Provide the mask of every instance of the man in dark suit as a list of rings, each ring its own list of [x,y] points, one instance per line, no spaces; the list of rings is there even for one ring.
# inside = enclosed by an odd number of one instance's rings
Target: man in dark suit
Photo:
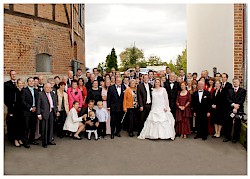
[[[23,107],[23,114],[25,121],[24,120],[25,125],[24,134],[24,147],[26,148],[30,148],[29,144],[38,145],[38,143],[34,141],[35,135],[36,126],[37,120],[36,111],[38,95],[38,90],[34,88],[34,81],[32,77],[29,77],[27,80],[28,86],[22,90],[22,96],[21,96]]]
[[[93,68],[93,73],[95,76],[94,80],[97,80],[98,82],[98,86],[102,86],[100,84],[101,80],[103,80],[103,79],[100,75],[99,77],[99,72],[97,68]]]
[[[178,92],[180,89],[179,83],[175,80],[175,73],[173,72],[169,74],[169,80],[166,81],[164,85],[165,88],[168,94],[169,103],[170,109],[171,107],[171,112],[175,118],[176,113],[175,115],[176,109],[176,101],[178,93]]]
[[[236,142],[240,139],[241,121],[242,117],[243,119],[244,109],[244,105],[246,94],[246,90],[240,87],[239,88],[240,83],[238,78],[234,78],[233,81],[233,88],[229,89],[227,97],[227,101],[228,103],[230,112],[229,112],[227,120],[225,124],[225,139],[222,141],[225,142],[231,140],[232,125],[233,126],[234,126],[233,140],[231,141],[234,143],[238,143]]]
[[[39,80],[37,86],[38,87],[38,91],[43,91],[44,85],[43,80],[44,82],[44,77],[41,75],[40,74],[38,78]]]
[[[136,64],[135,70],[134,79],[139,78],[137,77],[141,77],[142,74],[140,72],[140,67],[137,65]]]
[[[202,140],[206,140],[207,139],[208,131],[208,117],[210,117],[211,105],[210,92],[204,90],[205,84],[203,81],[199,81],[198,84],[198,91],[194,92],[193,97],[193,107],[194,115],[196,118],[197,135],[194,137],[195,139],[200,138],[202,138]]]
[[[107,109],[110,110],[111,120],[110,122],[111,126],[111,139],[113,139],[115,135],[119,137],[121,137],[120,133],[121,129],[121,121],[123,117],[123,104],[124,92],[126,88],[122,83],[122,80],[119,76],[116,80],[115,84],[111,86],[108,88],[107,97]]]
[[[222,110],[222,115],[221,115],[223,118],[223,125],[222,129],[221,134],[224,134],[225,132],[225,126],[228,119],[229,107],[227,100],[228,93],[229,89],[233,88],[232,84],[227,81],[228,79],[228,75],[227,73],[223,73],[221,76],[222,82],[221,89],[222,87],[221,93],[222,99],[222,103],[221,108],[222,106],[221,112]]]
[[[187,79],[185,75],[184,69],[180,69],[180,76],[182,80],[182,81],[186,81]]]
[[[15,126],[14,122],[15,120],[13,119],[17,116],[14,116],[15,112],[14,109],[16,101],[16,72],[13,70],[11,70],[10,73],[10,80],[5,82],[4,85],[4,103],[7,107],[8,112],[6,118],[7,132],[7,136],[10,142],[13,142],[14,124]]]
[[[71,87],[71,84],[73,80],[73,71],[68,71],[68,76],[67,83],[67,87]]]
[[[47,149],[47,145],[56,145],[53,141],[52,143],[53,133],[54,114],[56,116],[58,116],[61,114],[58,111],[57,100],[56,95],[51,91],[51,87],[52,87],[50,83],[48,83],[44,85],[44,91],[40,92],[39,93],[37,103],[37,115],[39,120],[41,120],[41,128],[42,142],[42,146]]]
[[[151,109],[152,99],[152,85],[147,81],[149,81],[149,77],[148,75],[144,75],[143,78],[143,83],[139,84],[137,88],[137,96],[138,104],[140,112],[140,116],[138,122],[138,132],[137,136],[139,136],[141,131],[142,130],[144,126],[144,122],[145,122],[148,116]]]
[[[168,81],[169,80],[169,76],[171,72],[170,66],[169,68],[167,65],[166,70],[166,80]]]
[[[90,76],[88,80],[88,81],[85,86],[87,89],[88,90],[90,90],[92,87],[92,85],[95,80],[95,75],[94,74],[90,74]]]

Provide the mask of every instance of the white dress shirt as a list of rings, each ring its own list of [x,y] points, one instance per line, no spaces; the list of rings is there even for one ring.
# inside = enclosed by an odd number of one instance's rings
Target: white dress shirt
[[[202,91],[201,89],[202,92],[200,92],[200,89],[199,91],[198,90],[199,98],[199,102],[201,103],[202,98],[203,94],[203,89]]]
[[[119,97],[121,94],[121,84],[118,88],[118,85],[114,85],[116,86],[116,90],[117,90]]]
[[[147,100],[146,102],[147,104],[151,103],[150,93],[149,84],[148,83],[144,83],[147,93]]]

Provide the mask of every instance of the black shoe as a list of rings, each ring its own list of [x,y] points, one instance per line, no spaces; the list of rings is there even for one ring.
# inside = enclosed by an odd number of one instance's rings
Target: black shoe
[[[98,139],[99,138],[95,139],[97,142]]]
[[[114,139],[114,135],[112,133],[111,135],[111,139]]]
[[[207,140],[207,137],[203,137],[202,140]]]
[[[216,136],[212,136],[212,138],[218,138]]]
[[[82,138],[80,137],[75,137],[74,135],[73,139],[76,140],[82,140]]]
[[[48,145],[55,145],[57,144],[53,142],[49,142]]]
[[[196,139],[201,138],[199,137],[201,136],[197,135],[193,138]]]
[[[227,139],[226,137],[223,141],[223,142],[227,142],[231,140]]]
[[[22,145],[26,148],[30,148],[30,145],[26,144],[24,144]]]
[[[29,144],[35,145],[39,145],[39,143],[38,143],[34,141]]]
[[[48,146],[44,144],[42,146],[45,148],[49,147]]]
[[[88,138],[88,140],[91,140],[91,138]]]
[[[237,143],[237,140],[232,140],[232,143]]]

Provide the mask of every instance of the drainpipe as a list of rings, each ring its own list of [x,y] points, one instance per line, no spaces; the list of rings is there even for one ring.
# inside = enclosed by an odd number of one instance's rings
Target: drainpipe
[[[71,19],[72,17],[71,22],[71,27],[72,25],[71,29],[72,27],[71,32],[72,46],[74,46],[74,27],[73,29],[74,23],[74,4],[72,4],[71,7]]]
[[[247,35],[248,28],[248,24],[247,20],[249,19],[247,19],[248,13],[247,9],[247,4],[245,4],[244,7],[244,17],[243,15],[244,19],[244,24],[243,22],[244,26],[243,24],[244,28],[243,27],[244,31],[244,35],[243,33],[244,37],[244,80],[243,85],[246,90],[247,88],[247,73],[248,59],[247,61],[248,57],[247,50],[248,49],[247,45],[248,33]]]

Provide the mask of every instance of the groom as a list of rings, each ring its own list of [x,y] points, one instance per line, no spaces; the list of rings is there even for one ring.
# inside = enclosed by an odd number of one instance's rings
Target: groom
[[[126,88],[124,84],[122,84],[122,79],[119,77],[117,77],[114,85],[113,85],[108,88],[107,97],[107,109],[110,110],[111,119],[110,123],[111,129],[111,139],[114,139],[114,135],[118,136],[116,137],[121,137],[120,133],[121,129],[121,122],[123,115],[123,104],[124,92]]]
[[[152,99],[152,86],[149,82],[148,84],[149,78],[149,76],[148,75],[144,75],[143,78],[143,83],[139,84],[137,88],[137,92],[138,104],[140,112],[140,116],[138,122],[138,132],[137,136],[139,136],[142,129],[143,129],[144,123],[146,120],[148,116],[151,109]]]

